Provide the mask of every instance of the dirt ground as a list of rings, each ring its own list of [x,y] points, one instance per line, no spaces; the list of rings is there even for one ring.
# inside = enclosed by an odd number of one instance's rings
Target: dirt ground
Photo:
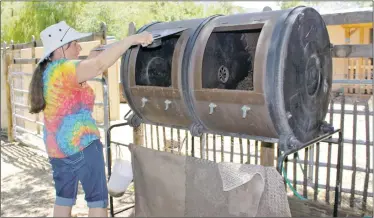
[[[1,141],[1,217],[51,217],[53,213],[53,208],[55,196],[50,164],[44,151],[18,143],[9,143],[2,136]],[[79,186],[77,201],[72,213],[73,216],[80,217],[87,217],[88,208],[84,199],[84,193],[81,187]],[[129,206],[134,203],[134,199],[133,195],[130,191],[120,198],[116,198],[114,202],[116,208]],[[130,215],[131,210],[117,215],[122,217]]]

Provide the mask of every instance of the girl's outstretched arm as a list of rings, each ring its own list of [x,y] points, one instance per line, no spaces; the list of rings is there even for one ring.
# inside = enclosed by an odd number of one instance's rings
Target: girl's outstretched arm
[[[108,48],[101,52],[97,56],[81,61],[77,67],[76,71],[78,83],[84,82],[97,76],[102,73],[116,62],[121,56],[124,53],[132,46],[141,44],[143,46],[149,45],[153,42],[153,38],[151,33],[146,32],[142,32],[142,33],[134,35],[129,36],[120,41],[117,42]]]

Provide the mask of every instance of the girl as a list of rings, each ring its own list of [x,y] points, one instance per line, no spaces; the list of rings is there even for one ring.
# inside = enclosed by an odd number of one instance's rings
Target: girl
[[[96,77],[114,64],[129,47],[140,44],[144,46],[152,43],[153,39],[150,33],[145,32],[127,37],[102,52],[91,52],[86,60],[77,60],[82,47],[76,41],[91,34],[89,33],[79,33],[63,21],[45,28],[40,34],[44,49],[44,54],[34,72],[30,86],[29,99],[31,107],[30,113],[38,113],[43,111],[44,117],[44,140],[52,168],[56,192],[56,197],[54,211],[54,216],[63,217],[71,216],[72,206],[75,204],[79,180],[82,185],[89,210],[88,216],[107,217],[108,192],[106,184],[105,166],[103,154],[103,146],[100,141],[100,135],[95,121],[92,116],[92,111],[95,97],[93,91],[86,81]]]

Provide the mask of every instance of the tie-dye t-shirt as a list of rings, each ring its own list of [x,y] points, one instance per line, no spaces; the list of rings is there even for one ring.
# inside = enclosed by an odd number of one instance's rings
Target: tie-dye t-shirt
[[[44,110],[44,140],[49,157],[56,158],[63,158],[74,154],[82,150],[86,147],[93,141],[100,138],[100,134],[95,121],[92,116],[92,112],[94,104],[95,95],[91,87],[87,83],[79,84],[76,77],[76,67],[79,61],[73,60],[60,59],[49,64],[43,74],[43,89],[46,106]]]

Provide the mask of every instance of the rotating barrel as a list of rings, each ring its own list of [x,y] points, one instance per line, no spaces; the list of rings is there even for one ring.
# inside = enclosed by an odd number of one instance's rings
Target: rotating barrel
[[[326,26],[320,14],[312,8],[306,7],[298,7],[288,10],[234,15],[217,17],[195,32],[186,47],[187,54],[182,66],[182,89],[189,91],[184,93],[194,120],[207,132],[235,135],[257,136],[266,138],[279,138],[281,145],[289,144],[295,146],[308,141],[321,134],[328,107],[332,80],[332,65],[331,46]]]
[[[194,20],[178,21],[166,23],[156,22],[144,26],[137,32],[147,31],[153,33],[153,36],[166,35],[160,39],[155,40],[156,46],[144,47],[139,46],[131,48],[122,56],[121,71],[121,82],[123,86],[124,93],[129,105],[136,115],[142,122],[150,124],[158,124],[166,126],[182,128],[189,127],[193,123],[189,115],[188,108],[184,102],[180,82],[181,70],[185,47],[189,37],[200,24],[207,19],[192,19]],[[175,32],[175,34],[167,34],[170,32]]]
[[[194,136],[204,132],[245,137],[253,136],[264,141],[271,141],[275,138],[279,140],[282,150],[288,149],[281,146],[288,144],[297,145],[312,139],[323,132],[324,121],[328,108],[332,79],[332,65],[331,46],[326,26],[320,14],[311,7],[297,7],[288,10],[241,14],[226,16],[213,16],[209,18],[153,24],[144,27],[140,31],[156,32],[184,28],[181,32],[162,38],[161,46],[154,48],[136,47],[128,51],[122,58],[121,75],[125,96],[131,108],[143,122],[189,129]]]

